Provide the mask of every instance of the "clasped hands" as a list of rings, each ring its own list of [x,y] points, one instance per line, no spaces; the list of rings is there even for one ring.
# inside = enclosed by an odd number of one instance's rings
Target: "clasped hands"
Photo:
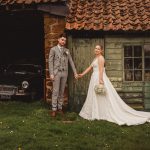
[[[80,74],[74,74],[75,79],[78,79],[82,77],[84,75]]]
[[[80,74],[76,74],[78,73],[74,74],[75,79],[78,79],[80,76]],[[53,82],[55,77],[54,76],[54,75],[50,75],[50,78]]]
[[[78,79],[83,77],[85,75],[82,73],[78,73],[80,74],[75,73],[77,74],[74,74],[75,79]],[[54,75],[51,75],[50,78],[53,82],[54,79]],[[100,79],[99,82],[100,84],[104,84],[103,80]]]
[[[80,74],[76,74],[75,78],[78,79],[83,77],[85,75],[82,73],[78,73]],[[104,83],[103,79],[99,79],[99,84],[104,84]]]
[[[75,79],[79,79],[79,78],[83,77],[83,76],[82,72],[81,74],[74,74]]]

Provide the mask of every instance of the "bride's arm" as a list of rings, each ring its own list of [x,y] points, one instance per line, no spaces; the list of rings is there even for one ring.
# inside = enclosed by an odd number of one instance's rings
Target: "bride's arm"
[[[99,72],[99,83],[101,84],[105,83],[103,82],[103,78],[104,64],[104,58],[105,57],[101,56],[98,58]]]
[[[92,70],[92,68],[94,67],[90,66],[86,69],[85,68],[85,72],[84,70],[80,75],[79,73],[79,77],[81,77],[88,73],[88,72]]]

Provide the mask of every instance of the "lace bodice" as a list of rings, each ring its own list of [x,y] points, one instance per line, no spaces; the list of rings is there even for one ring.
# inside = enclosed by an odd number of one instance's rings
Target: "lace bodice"
[[[95,58],[92,63],[91,65],[93,68],[93,72],[98,72],[99,71],[98,60],[99,59]],[[105,73],[105,69],[104,67],[104,71]]]

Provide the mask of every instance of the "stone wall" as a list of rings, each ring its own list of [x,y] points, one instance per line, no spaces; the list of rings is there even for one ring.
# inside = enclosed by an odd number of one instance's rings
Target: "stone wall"
[[[65,18],[63,17],[54,16],[54,15],[45,14],[44,17],[44,26],[45,38],[44,36],[45,40],[45,52],[46,68],[46,73],[45,90],[45,100],[49,103],[51,104],[52,82],[50,80],[48,65],[48,60],[50,48],[56,45],[57,44],[57,40],[59,35],[64,32],[65,26]],[[67,104],[67,87],[65,90],[64,96],[65,104]]]

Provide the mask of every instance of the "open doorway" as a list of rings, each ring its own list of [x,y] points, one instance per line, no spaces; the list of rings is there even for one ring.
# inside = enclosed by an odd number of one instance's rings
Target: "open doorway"
[[[44,31],[43,18],[42,14],[36,11],[20,11],[22,12],[18,12],[2,13],[0,15],[0,63],[1,66],[6,66],[10,64],[30,64],[41,65],[44,72],[45,68],[45,64],[44,43]],[[41,94],[41,98],[43,97],[44,93],[44,85],[40,85],[42,86]]]

